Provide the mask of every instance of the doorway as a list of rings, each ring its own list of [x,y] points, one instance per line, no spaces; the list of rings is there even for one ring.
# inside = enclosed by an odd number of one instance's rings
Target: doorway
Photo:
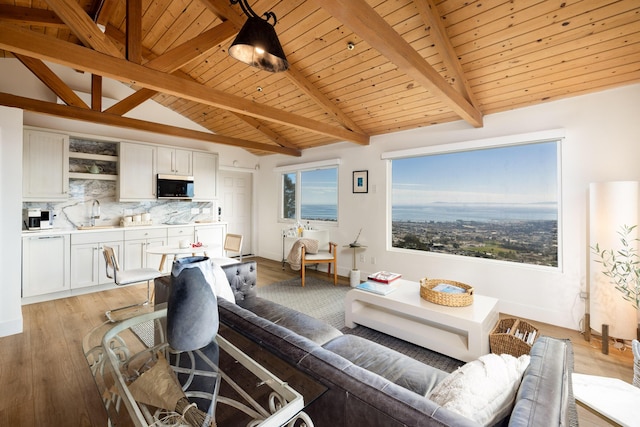
[[[252,245],[252,188],[253,174],[249,172],[242,172],[226,170],[219,171],[220,183],[220,195],[219,204],[222,220],[228,223],[228,233],[243,234],[242,255],[249,255],[253,254]]]

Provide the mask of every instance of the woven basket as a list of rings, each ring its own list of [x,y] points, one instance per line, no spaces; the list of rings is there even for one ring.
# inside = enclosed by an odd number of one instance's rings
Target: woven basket
[[[532,345],[527,343],[522,339],[515,336],[517,330],[522,333],[531,333],[535,331],[536,335],[534,339],[538,339],[538,329],[526,322],[519,319],[511,318],[505,318],[498,322],[489,336],[490,348],[492,353],[499,354],[509,354],[515,357],[530,353]]]
[[[428,279],[424,278],[420,280],[420,295],[423,299],[436,304],[454,307],[461,307],[471,305],[473,302],[473,287],[457,281],[438,279]],[[451,293],[435,291],[432,289],[439,284],[448,284],[466,289],[466,293]]]

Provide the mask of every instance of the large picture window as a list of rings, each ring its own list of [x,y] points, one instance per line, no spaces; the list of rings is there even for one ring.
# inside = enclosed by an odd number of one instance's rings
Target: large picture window
[[[301,223],[308,222],[324,221],[337,222],[338,216],[338,166],[303,169],[292,171],[281,172],[281,220],[293,220]]]
[[[392,198],[391,215],[392,247],[555,267],[559,266],[558,235],[559,211],[559,140],[549,141],[391,159]]]

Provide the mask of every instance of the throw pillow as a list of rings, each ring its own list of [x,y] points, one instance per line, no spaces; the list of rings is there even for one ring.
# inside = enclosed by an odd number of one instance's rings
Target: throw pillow
[[[428,396],[428,398],[441,406],[474,420],[483,425],[492,425],[508,416],[513,408],[515,397],[524,372],[529,363],[530,355],[524,355],[518,358],[505,354],[488,354],[482,356],[478,359],[466,364],[450,374],[434,388]]]
[[[216,296],[220,298],[223,298],[228,301],[235,304],[236,303],[234,295],[226,275],[224,271],[221,266],[217,264],[212,262],[215,286],[213,290]]]

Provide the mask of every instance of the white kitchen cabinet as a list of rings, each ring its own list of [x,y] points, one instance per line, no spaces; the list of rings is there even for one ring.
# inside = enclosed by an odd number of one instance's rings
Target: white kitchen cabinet
[[[68,233],[62,235],[32,236],[22,238],[22,298],[70,290],[70,237]]]
[[[199,225],[195,226],[195,241],[200,242],[207,246],[207,255],[212,258],[216,258],[225,257],[223,247],[227,229],[226,224],[220,223],[215,223],[217,224]]]
[[[71,236],[71,289],[83,288],[105,284],[113,283],[113,279],[106,276],[106,267],[103,252],[103,246],[109,246],[113,248],[118,259],[118,263],[122,266],[123,243],[124,235],[124,231],[114,231],[110,232],[90,233],[75,234]]]
[[[217,189],[218,155],[213,153],[199,152],[194,152],[193,155],[194,199],[195,200],[200,200],[209,201],[217,198]]]
[[[185,240],[191,243],[195,242],[194,241],[194,226],[186,226],[182,227],[171,227],[167,228],[167,245],[172,246],[179,247],[180,241]],[[173,256],[169,254],[165,263],[165,267],[163,273],[170,273],[172,268]],[[191,254],[186,255],[178,255],[178,257],[191,256]]]
[[[121,142],[120,146],[119,161],[119,172],[118,197],[120,201],[128,201],[151,200],[156,199],[156,147],[151,145]]]
[[[69,197],[68,191],[69,187],[69,135],[31,130],[25,130],[23,145],[23,170],[22,185],[24,201],[51,201],[65,199]]]
[[[192,159],[193,155],[192,151],[159,146],[157,149],[157,173],[166,174],[185,175],[192,176]]]
[[[124,270],[139,268],[158,268],[161,260],[161,255],[147,254],[147,248],[154,246],[163,246],[167,245],[167,228],[152,228],[154,229],[142,230],[138,229],[134,230],[125,230],[125,236],[123,264],[121,266]]]

